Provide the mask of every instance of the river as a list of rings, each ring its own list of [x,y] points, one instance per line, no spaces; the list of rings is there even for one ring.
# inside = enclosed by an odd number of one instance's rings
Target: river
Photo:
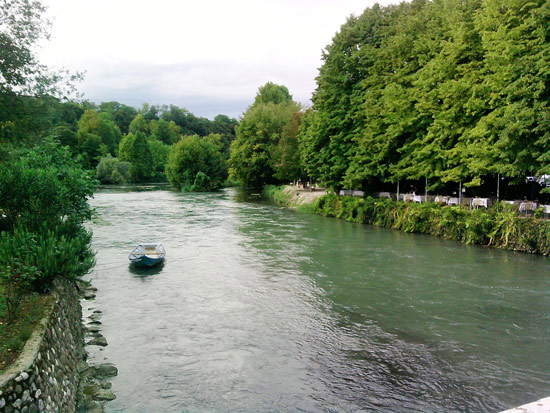
[[[92,362],[114,362],[120,371],[112,386],[118,399],[107,404],[107,412],[494,412],[550,395],[550,259],[543,257],[464,245],[427,236],[403,233],[291,211],[249,198],[232,189],[210,194],[184,194],[162,189],[129,187],[101,189],[91,202],[99,214],[92,226],[98,263],[90,277],[99,291],[95,302],[84,302],[85,309],[103,310],[102,329],[110,344],[106,348],[90,347]],[[165,266],[158,270],[141,272],[129,269],[127,255],[134,245],[143,241],[162,241],[168,252]]]

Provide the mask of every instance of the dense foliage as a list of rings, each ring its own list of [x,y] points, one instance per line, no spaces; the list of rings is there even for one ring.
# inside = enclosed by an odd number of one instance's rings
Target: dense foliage
[[[168,161],[166,167],[166,174],[169,181],[173,186],[183,191],[209,191],[219,189],[226,178],[226,172],[225,161],[221,149],[220,140],[218,135],[203,138],[196,136],[187,136],[182,139],[172,147],[168,156]]]
[[[421,181],[427,177],[431,189],[444,189],[461,181],[471,187],[478,187],[492,180],[491,193],[498,173],[510,183],[523,181],[528,175],[550,173],[550,143],[548,129],[548,89],[549,81],[548,4],[543,0],[439,0],[435,1],[416,0],[394,6],[368,8],[360,17],[351,17],[326,49],[313,98],[313,108],[305,115],[300,134],[300,152],[304,169],[312,179],[334,188],[373,188],[378,185],[402,180]]]
[[[132,164],[113,157],[109,155],[100,159],[96,172],[97,178],[101,183],[108,184],[125,184],[132,181],[131,170]]]
[[[12,158],[7,162],[1,164],[0,175],[0,229],[11,231],[17,226],[23,226],[35,232],[39,232],[44,226],[48,228],[64,228],[70,232],[75,231],[82,223],[91,218],[92,211],[87,202],[88,198],[92,196],[95,189],[95,182],[90,173],[83,170],[79,163],[72,158],[68,149],[50,140],[32,149],[26,149],[12,154]]]
[[[91,174],[83,169],[79,163],[72,158],[70,150],[50,139],[31,149],[24,149],[11,153],[9,159],[0,164],[0,283],[4,295],[1,301],[6,305],[7,319],[11,321],[25,295],[31,292],[43,292],[49,289],[54,278],[60,276],[72,279],[82,276],[90,270],[94,264],[94,255],[91,249],[91,235],[82,224],[91,218],[92,210],[86,201],[94,192],[96,183]]]
[[[231,147],[230,168],[231,175],[243,185],[249,187],[259,187],[266,184],[295,179],[299,169],[297,153],[297,131],[299,123],[299,105],[293,101],[286,87],[270,83],[260,87],[254,102],[244,114],[237,129],[237,136]]]

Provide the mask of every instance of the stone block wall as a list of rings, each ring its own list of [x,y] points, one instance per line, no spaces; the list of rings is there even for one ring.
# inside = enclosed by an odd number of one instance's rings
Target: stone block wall
[[[63,279],[55,283],[53,304],[47,309],[45,317],[26,344],[17,361],[4,373],[0,375],[0,413],[16,413],[57,412],[70,413],[75,411],[79,377],[78,372],[79,365],[85,359],[84,344],[84,335],[79,292],[74,284]]]

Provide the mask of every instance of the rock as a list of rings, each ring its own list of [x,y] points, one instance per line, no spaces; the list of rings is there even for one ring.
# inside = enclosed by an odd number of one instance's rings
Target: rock
[[[91,315],[87,318],[90,320],[95,321],[99,321],[101,317],[101,313],[95,313]]]
[[[101,331],[100,327],[96,326],[90,326],[86,327],[86,329],[87,332],[96,333]]]
[[[108,345],[107,340],[102,336],[99,336],[95,337],[86,343],[87,345],[102,346],[104,346],[103,347]]]
[[[78,374],[81,374],[87,371],[90,367],[86,362],[82,361],[80,362],[79,362],[77,366],[77,370]]]
[[[29,377],[28,373],[24,372],[20,372],[22,373],[17,377],[15,379],[16,382],[19,382],[27,380]]]
[[[116,399],[116,398],[115,394],[111,391],[109,390],[101,389],[99,392],[94,395],[94,400],[106,401],[110,401]]]
[[[98,377],[110,377],[117,376],[118,374],[118,370],[113,364],[109,363],[104,363],[93,367],[95,371],[95,376]]]
[[[94,320],[90,321],[86,324],[91,325],[98,325],[102,324],[102,322],[98,320]]]
[[[87,384],[83,386],[82,387],[82,393],[86,396],[92,397],[99,392],[100,388],[97,384],[93,383],[89,384]]]
[[[107,381],[101,381],[100,383],[100,387],[103,389],[107,389],[107,390],[112,388],[112,383]]]
[[[87,300],[95,299],[96,298],[96,294],[95,293],[86,291],[83,295],[83,298]]]

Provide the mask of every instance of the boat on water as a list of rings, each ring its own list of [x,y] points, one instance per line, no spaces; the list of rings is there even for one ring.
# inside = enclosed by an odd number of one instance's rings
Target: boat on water
[[[135,247],[129,255],[128,257],[131,264],[140,267],[153,267],[160,264],[164,262],[166,252],[163,245],[160,243],[142,243]]]

